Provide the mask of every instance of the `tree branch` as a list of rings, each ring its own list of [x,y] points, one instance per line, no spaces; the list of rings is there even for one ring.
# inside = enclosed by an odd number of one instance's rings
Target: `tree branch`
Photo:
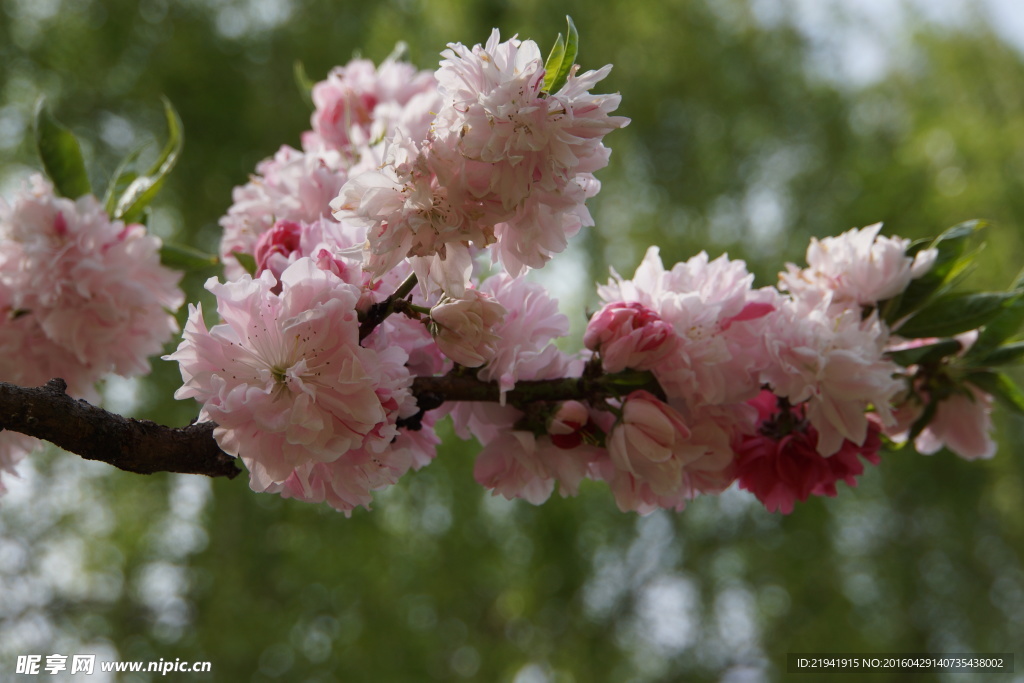
[[[163,471],[232,478],[241,472],[235,458],[222,451],[213,437],[214,423],[199,423],[180,428],[166,427],[147,420],[139,420],[123,417],[67,395],[65,381],[57,377],[41,387],[25,388],[0,382],[0,427],[45,440],[87,459],[105,462],[125,471],[146,474]]]
[[[517,381],[514,389],[506,393],[506,403],[520,408],[539,401],[562,401],[573,400],[598,402],[607,398],[623,396],[636,389],[644,389],[664,400],[664,392],[651,373],[629,370],[614,374],[602,374],[598,365],[590,365],[582,377]],[[415,377],[413,384],[413,392],[422,407],[425,397],[430,410],[445,401],[475,401],[496,402],[500,401],[500,390],[497,382],[487,382],[477,379],[475,372],[465,373],[457,370],[440,377]]]
[[[414,272],[408,276],[393,294],[383,301],[371,306],[360,326],[359,333],[359,341],[363,340],[367,337],[390,315],[396,310],[396,303],[410,294],[417,283],[417,278]]]
[[[84,458],[104,462],[123,470],[136,473],[173,472],[232,478],[241,472],[234,458],[221,450],[213,436],[214,422],[195,423],[183,428],[172,428],[149,421],[123,417],[67,395],[64,379],[54,378],[42,387],[28,388],[0,382],[0,428],[45,440]],[[663,397],[663,393],[650,372],[628,371],[611,375],[601,374],[599,366],[591,365],[582,377],[518,382],[513,390],[506,393],[506,404],[525,409],[533,403],[572,400],[598,402],[610,397],[622,396],[636,389],[644,389]],[[415,377],[412,388],[420,409],[417,415],[400,420],[398,427],[420,430],[423,414],[447,401],[500,401],[499,384],[479,380],[472,371],[457,369],[442,377]]]

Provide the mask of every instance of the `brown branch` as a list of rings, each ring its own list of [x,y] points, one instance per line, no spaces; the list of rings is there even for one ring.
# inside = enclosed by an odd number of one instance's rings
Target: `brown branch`
[[[521,408],[540,401],[554,402],[576,400],[596,403],[608,398],[624,396],[634,390],[641,389],[646,390],[664,400],[664,392],[651,373],[630,370],[610,375],[601,373],[599,364],[591,364],[581,377],[517,381],[514,389],[506,393],[506,403]],[[500,390],[497,382],[486,382],[476,378],[474,371],[456,370],[444,376],[415,377],[412,390],[422,408],[429,410],[446,401],[475,401],[496,402],[500,400]]]
[[[367,337],[390,315],[396,311],[397,302],[404,299],[410,294],[417,283],[417,276],[413,273],[407,277],[394,293],[381,302],[372,305],[361,323],[359,331],[359,340],[362,341]]]
[[[65,381],[56,377],[42,387],[26,388],[0,382],[0,428],[43,439],[84,458],[104,462],[123,470],[136,473],[173,472],[232,478],[240,472],[235,459],[220,449],[212,434],[216,424],[209,422],[197,423],[181,428],[168,427],[146,420],[126,418],[67,395]],[[524,409],[531,404],[575,399],[595,403],[610,397],[622,396],[635,389],[645,389],[663,397],[661,389],[650,373],[629,371],[612,375],[601,374],[598,366],[591,364],[582,377],[517,382],[515,389],[506,393],[506,403]],[[421,428],[422,415],[448,401],[500,401],[499,384],[478,380],[472,371],[458,369],[442,377],[416,377],[412,388],[420,409],[419,413],[399,421],[398,427],[416,430]]]
[[[25,388],[0,382],[0,427],[45,440],[86,459],[102,461],[129,472],[148,474],[162,471],[231,478],[240,473],[234,458],[221,450],[213,437],[214,423],[199,423],[180,428],[166,427],[150,421],[126,418],[67,396],[64,379],[52,379],[43,387]]]

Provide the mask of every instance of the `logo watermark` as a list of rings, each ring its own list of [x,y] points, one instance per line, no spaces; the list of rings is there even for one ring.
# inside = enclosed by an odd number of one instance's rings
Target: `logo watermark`
[[[25,675],[54,675],[65,672],[72,674],[90,675],[96,672],[145,672],[166,675],[170,673],[208,673],[212,671],[212,664],[207,661],[183,661],[179,658],[174,660],[144,661],[98,661],[95,654],[84,654],[64,655],[60,654],[42,655],[18,655],[15,673]]]

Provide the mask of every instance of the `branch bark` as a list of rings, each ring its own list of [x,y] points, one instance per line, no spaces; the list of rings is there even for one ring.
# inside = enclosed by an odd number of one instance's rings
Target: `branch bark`
[[[45,440],[87,459],[105,462],[125,471],[146,474],[163,471],[232,478],[241,472],[235,458],[222,451],[213,437],[214,423],[197,423],[181,428],[166,427],[150,421],[126,418],[67,395],[65,381],[57,377],[41,387],[26,388],[0,382],[0,427]]]
[[[149,421],[123,417],[67,395],[65,381],[56,377],[42,387],[28,388],[0,382],[0,428],[45,440],[84,458],[104,462],[126,471],[143,474],[169,472],[233,478],[241,472],[235,458],[221,450],[213,436],[214,422],[195,423],[183,428],[168,427]],[[506,395],[506,404],[525,409],[533,403],[575,400],[595,402],[642,388],[661,395],[661,389],[650,373],[627,372],[605,376],[598,370],[580,377],[518,382]],[[469,372],[455,371],[440,377],[416,377],[412,388],[421,410],[417,415],[400,421],[400,428],[419,429],[423,414],[447,401],[500,401],[498,383],[481,381]]]

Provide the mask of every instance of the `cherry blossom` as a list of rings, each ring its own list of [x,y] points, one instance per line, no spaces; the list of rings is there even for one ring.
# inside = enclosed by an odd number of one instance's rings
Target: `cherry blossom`
[[[218,299],[218,312],[224,322],[207,330],[200,306],[192,306],[181,346],[165,359],[179,361],[184,383],[175,398],[195,398],[202,403],[201,418],[218,423],[215,435],[223,450],[242,459],[250,470],[252,488],[263,491],[287,480],[294,470],[310,463],[332,462],[348,451],[388,442],[397,434],[388,413],[395,413],[408,395],[409,373],[403,368],[407,355],[399,349],[390,357],[359,345],[356,307],[361,290],[318,267],[307,257],[289,266],[282,275],[280,295],[273,292],[277,282],[268,270],[255,280],[245,276],[234,282],[221,283],[212,277],[206,286]]]
[[[856,486],[856,477],[864,472],[860,457],[876,465],[879,461],[878,452],[881,446],[878,424],[871,422],[864,442],[859,445],[845,439],[838,450],[828,457],[821,456],[817,447],[818,431],[805,419],[803,406],[791,407],[767,390],[749,402],[758,409],[759,425],[757,434],[743,436],[737,448],[737,471],[740,487],[752,492],[770,512],[791,513],[796,501],[806,501],[810,495],[837,496],[835,482],[844,481],[851,486]]]
[[[17,195],[10,207],[0,203],[0,237],[4,244],[0,258],[0,280],[10,293],[9,309],[32,319],[49,342],[75,355],[84,377],[78,380],[75,367],[68,368],[68,383],[77,387],[96,381],[107,371],[129,376],[149,373],[148,357],[162,350],[163,345],[179,328],[167,310],[177,310],[185,298],[177,285],[182,275],[159,264],[160,239],[148,234],[142,225],[111,221],[96,198],[88,194],[75,201],[55,196],[52,185],[37,174],[30,179],[30,186]]]
[[[819,240],[813,237],[806,253],[808,268],[800,269],[792,264],[787,264],[787,271],[780,275],[781,288],[787,289],[796,296],[815,295],[830,291],[832,303],[870,306],[893,297],[904,291],[912,279],[920,277],[930,269],[937,255],[937,250],[933,248],[920,250],[912,258],[906,254],[911,241],[905,238],[880,236],[881,222],[859,230],[852,229],[839,236]]]

